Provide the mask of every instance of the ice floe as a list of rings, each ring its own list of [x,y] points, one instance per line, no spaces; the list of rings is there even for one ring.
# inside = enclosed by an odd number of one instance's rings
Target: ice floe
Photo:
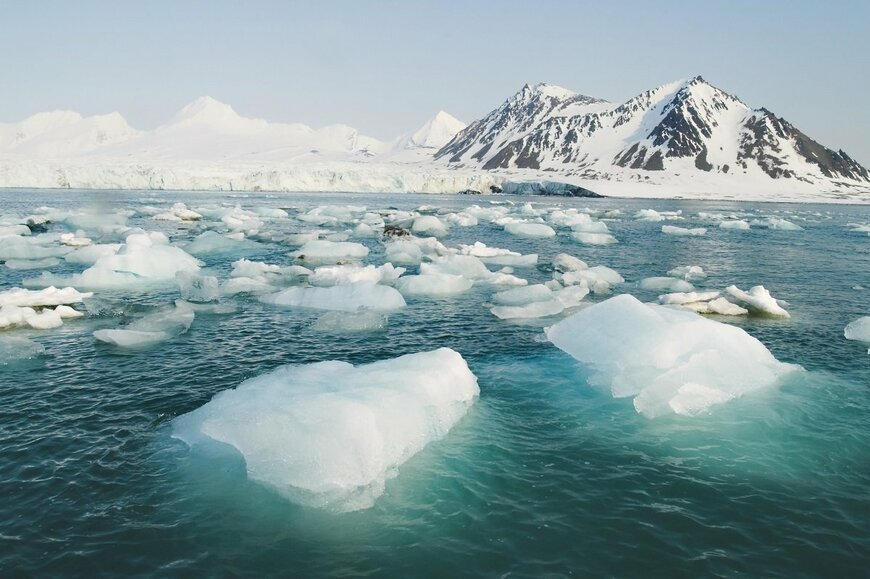
[[[751,311],[756,313],[778,317],[788,318],[790,315],[770,293],[767,289],[760,285],[752,287],[747,293],[733,285],[728,287],[725,291],[740,303],[747,307]]]
[[[444,348],[358,366],[336,361],[297,366],[283,366],[242,383],[236,388],[220,392],[206,405],[173,420],[173,435],[192,447],[216,443],[233,447],[244,459],[248,478],[272,489],[294,503],[341,512],[369,508],[384,491],[387,479],[396,476],[398,467],[429,444],[446,436],[479,395],[478,382],[459,353]]]
[[[702,236],[706,234],[706,228],[686,228],[668,225],[663,225],[661,228],[662,233],[674,236]]]
[[[369,281],[361,281],[353,283],[328,287],[304,287],[294,286],[277,293],[261,296],[260,300],[265,303],[269,303],[281,306],[306,308],[323,310],[354,311],[363,308],[379,311],[387,311],[399,309],[407,306],[401,293],[392,287],[376,284]]]
[[[69,284],[75,286],[89,288],[122,287],[153,283],[162,283],[175,280],[176,274],[180,271],[199,271],[200,261],[177,247],[170,245],[167,236],[158,232],[129,235],[115,254],[100,256],[92,266],[81,273],[67,276],[57,276],[44,272],[41,277],[25,280],[25,285],[34,286],[43,286],[53,284]]]
[[[183,302],[177,302],[174,307],[158,311],[147,315],[133,322],[122,329],[99,329],[92,334],[98,341],[124,348],[133,348],[149,346],[169,340],[188,331],[194,320],[195,316],[194,310]]]
[[[4,335],[0,335],[0,366],[5,366],[18,361],[32,359],[45,354],[45,347],[34,341],[26,338]]]
[[[312,240],[305,243],[293,256],[301,262],[316,265],[336,264],[348,261],[358,260],[365,257],[369,254],[369,249],[364,245],[355,242],[320,240]]]
[[[581,310],[549,328],[546,333],[549,340],[594,372],[588,379],[592,385],[608,389],[614,397],[634,397],[634,408],[649,418],[671,413],[693,415],[707,411],[713,406],[760,388],[771,386],[798,367],[779,362],[762,343],[739,328],[701,317],[692,312],[651,304],[643,304],[631,295],[623,294]]]

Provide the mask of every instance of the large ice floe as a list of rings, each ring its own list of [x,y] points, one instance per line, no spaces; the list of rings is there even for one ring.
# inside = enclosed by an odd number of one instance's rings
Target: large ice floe
[[[237,388],[220,392],[207,404],[173,421],[173,436],[193,447],[222,444],[233,448],[244,458],[248,478],[270,488],[294,503],[342,512],[369,508],[384,491],[387,479],[397,476],[399,467],[433,441],[443,438],[465,413],[479,394],[478,382],[459,353],[443,348],[354,367],[349,363],[333,361],[297,366],[287,365],[241,383]]]
[[[199,270],[201,262],[178,247],[170,245],[169,240],[163,233],[157,232],[131,234],[115,253],[100,256],[93,265],[81,273],[67,276],[57,276],[45,272],[39,277],[25,280],[25,285],[38,286],[67,284],[87,288],[114,288],[159,283],[174,282],[179,271],[195,272]]]
[[[588,380],[592,385],[608,389],[614,397],[634,397],[634,408],[650,418],[670,413],[693,415],[708,411],[712,406],[729,401],[751,391],[770,386],[799,367],[779,362],[762,343],[739,328],[704,318],[693,312],[652,304],[645,304],[625,293],[582,310],[550,327],[546,333],[550,341],[593,371]]]

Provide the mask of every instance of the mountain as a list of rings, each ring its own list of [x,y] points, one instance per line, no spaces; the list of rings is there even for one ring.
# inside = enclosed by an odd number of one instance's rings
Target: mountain
[[[130,139],[136,136],[139,132],[129,126],[122,116],[117,112],[104,115],[85,117],[78,113],[70,111],[54,111],[36,114],[18,123],[0,124],[0,153],[34,157],[55,157],[79,154],[93,151],[101,147]]]
[[[766,108],[753,108],[698,76],[651,89],[618,104],[549,84],[527,85],[489,113],[467,126],[442,110],[415,131],[385,142],[364,135],[350,126],[337,124],[315,129],[302,123],[283,123],[242,116],[228,104],[203,96],[187,104],[165,123],[150,131],[135,130],[117,113],[87,117],[68,111],[42,112],[17,123],[0,124],[0,187],[35,187],[322,191],[395,191],[448,193],[468,190],[579,194],[584,191],[615,196],[811,201],[870,202],[870,173],[843,151],[826,148]]]
[[[433,118],[428,121],[418,130],[408,137],[404,145],[406,147],[419,147],[424,148],[439,149],[448,143],[455,135],[466,127],[466,124],[447,113],[443,111],[439,111]]]
[[[824,147],[766,109],[752,109],[737,98],[709,84],[700,76],[652,89],[618,105],[548,85],[526,86],[489,114],[468,126],[435,154],[435,158],[455,167],[478,167],[485,170],[521,169],[552,172],[588,179],[654,179],[660,182],[679,174],[683,179],[703,174],[735,177],[742,182],[748,180],[792,179],[821,186],[846,186],[870,183],[868,171],[843,152]]]

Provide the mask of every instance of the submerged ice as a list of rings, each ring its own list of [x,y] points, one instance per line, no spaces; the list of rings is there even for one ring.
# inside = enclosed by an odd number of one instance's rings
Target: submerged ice
[[[243,457],[248,477],[298,504],[338,511],[350,511],[371,507],[384,490],[386,481],[397,474],[397,468],[432,442],[443,438],[466,412],[480,392],[476,379],[459,353],[445,348],[357,366],[335,360],[300,366],[287,365],[241,383],[237,388],[220,392],[207,404],[174,420],[172,434],[192,447],[220,443],[234,448]]]

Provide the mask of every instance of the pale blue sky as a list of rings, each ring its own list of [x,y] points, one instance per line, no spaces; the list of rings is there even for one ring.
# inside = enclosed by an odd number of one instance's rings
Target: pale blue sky
[[[63,108],[89,114],[119,111],[137,128],[153,128],[195,97],[207,94],[231,104],[241,114],[277,121],[298,121],[317,126],[341,121],[381,139],[414,129],[441,108],[468,122],[486,113],[527,82],[548,82],[617,102],[665,82],[698,74],[756,107],[766,106],[827,146],[844,149],[866,165],[870,165],[870,79],[869,2],[747,1],[718,2],[665,0],[624,2],[536,1],[312,1],[308,2],[226,1],[0,1],[0,67],[5,81],[0,96],[0,122],[16,121],[38,111]]]

